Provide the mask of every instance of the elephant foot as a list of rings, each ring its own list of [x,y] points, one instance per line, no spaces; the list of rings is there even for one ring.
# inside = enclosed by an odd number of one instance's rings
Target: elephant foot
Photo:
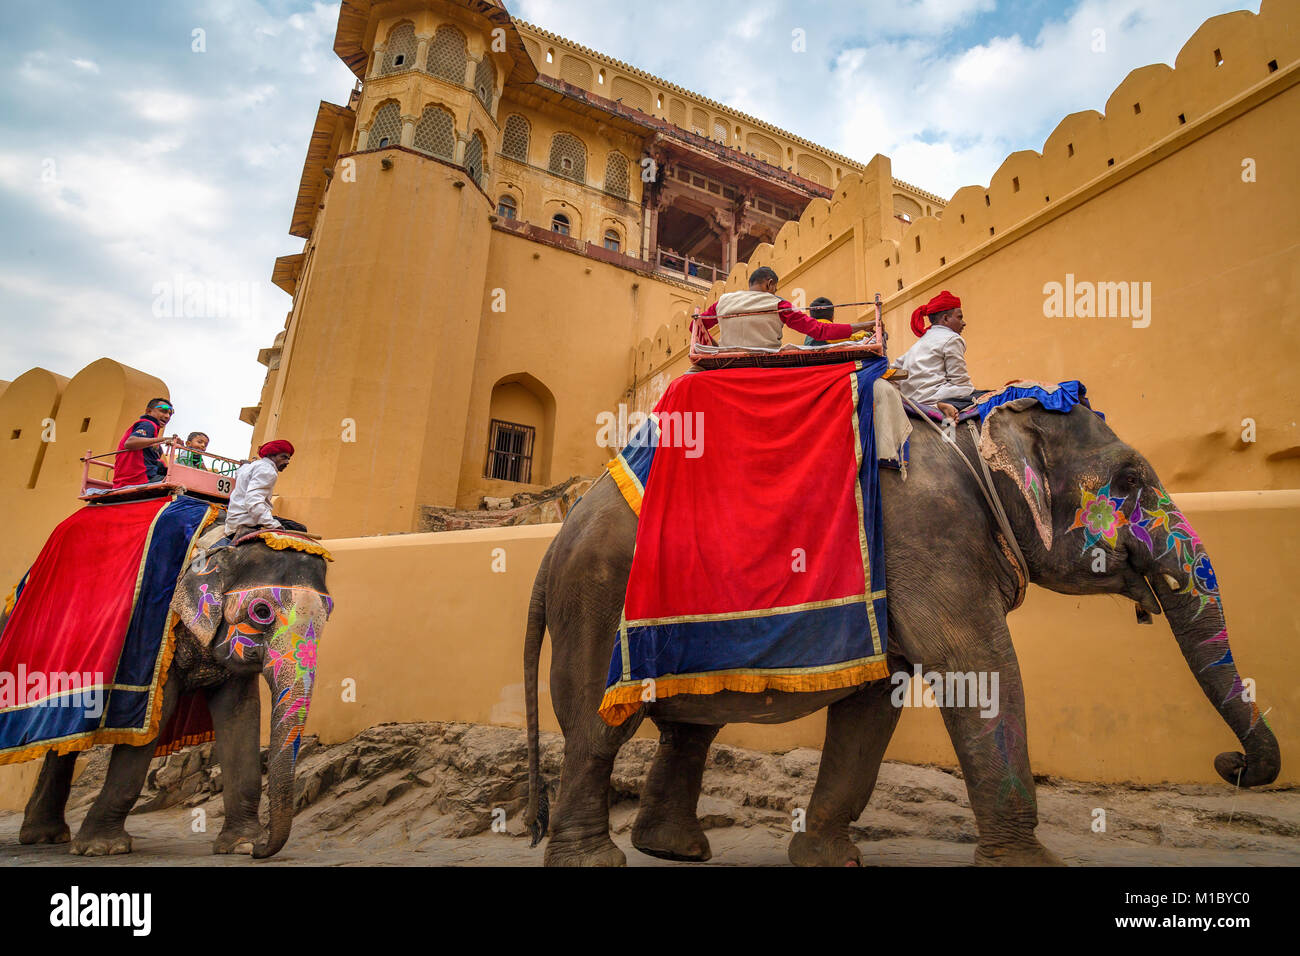
[[[607,833],[602,835],[569,842],[557,842],[553,836],[548,843],[545,854],[545,865],[549,867],[617,867],[626,866],[626,855],[612,842]]]
[[[78,834],[77,838],[71,843],[70,851],[73,855],[94,857],[127,854],[132,852],[132,838],[124,829],[114,834],[92,835]]]
[[[639,812],[632,830],[632,845],[639,851],[653,857],[677,861],[702,862],[711,859],[711,847],[703,829],[696,817],[683,815],[676,819],[660,817],[642,822]]]
[[[826,839],[807,832],[799,832],[793,836],[788,849],[788,857],[793,865],[808,867],[830,867],[861,866],[861,852],[854,842],[847,837],[842,835]]]
[[[1013,848],[989,848],[977,847],[974,860],[976,866],[1014,866],[1037,867],[1055,866],[1062,867],[1067,865],[1058,856],[1036,841],[1033,845]]]
[[[19,838],[20,843],[25,845],[40,844],[56,844],[69,842],[71,838],[70,828],[63,819],[55,821],[24,821],[20,829]]]
[[[228,832],[223,830],[213,842],[213,853],[218,855],[223,854],[236,854],[251,855],[259,835],[255,833]]]

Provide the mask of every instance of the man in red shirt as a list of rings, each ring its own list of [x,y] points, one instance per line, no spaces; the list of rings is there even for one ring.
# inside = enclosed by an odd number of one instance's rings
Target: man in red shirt
[[[164,427],[174,413],[174,408],[166,398],[154,398],[147,404],[145,413],[124,434],[118,446],[119,453],[115,458],[113,488],[160,481],[166,476],[158,446],[165,442]]]
[[[781,346],[783,329],[787,326],[818,341],[847,339],[855,332],[872,330],[876,322],[844,323],[820,322],[803,312],[795,310],[790,302],[777,297],[778,276],[770,267],[762,266],[753,271],[749,279],[749,291],[724,293],[699,316],[710,331],[717,329],[714,339],[724,348],[761,348],[776,349]]]

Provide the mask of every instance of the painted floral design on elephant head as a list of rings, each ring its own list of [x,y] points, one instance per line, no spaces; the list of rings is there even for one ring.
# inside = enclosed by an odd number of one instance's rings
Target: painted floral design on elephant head
[[[1103,539],[1111,548],[1117,547],[1119,531],[1130,522],[1121,509],[1124,502],[1124,497],[1113,497],[1111,493],[1111,482],[1094,492],[1081,488],[1081,502],[1073,523],[1066,532],[1082,528],[1085,532],[1083,549],[1085,553]]]
[[[243,656],[243,641],[248,633],[260,633],[265,646],[266,662],[275,690],[273,712],[277,724],[290,724],[282,748],[292,748],[295,761],[299,750],[314,685],[321,626],[333,610],[333,602],[329,595],[309,588],[265,586],[232,592],[236,611],[247,606],[249,620],[265,624],[265,630],[237,631],[237,641],[232,641],[231,652]]]
[[[1160,559],[1173,554],[1184,574],[1177,593],[1197,597],[1200,603],[1198,616],[1206,606],[1220,601],[1217,575],[1201,540],[1184,515],[1179,511],[1166,491],[1158,485],[1140,490],[1128,516],[1130,529],[1135,537],[1155,558]],[[1150,501],[1150,507],[1143,507],[1143,499]]]

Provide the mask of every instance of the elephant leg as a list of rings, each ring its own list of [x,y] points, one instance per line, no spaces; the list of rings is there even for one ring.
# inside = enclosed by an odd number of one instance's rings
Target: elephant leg
[[[633,736],[644,714],[643,708],[618,727],[610,727],[603,722],[592,705],[587,716],[576,726],[564,726],[565,747],[559,792],[550,823],[550,835],[545,854],[545,866],[621,866],[626,864],[625,854],[613,842],[609,834],[609,790],[613,764],[621,745]]]
[[[658,750],[641,795],[640,805],[632,832],[632,844],[638,850],[654,857],[688,861],[705,861],[711,858],[710,846],[696,813],[709,746],[720,731],[723,725],[704,725],[655,721],[661,733]]]
[[[993,677],[997,676],[996,713],[984,711],[979,702],[967,699],[963,706],[944,698],[941,711],[965,779],[978,831],[978,841],[975,857],[976,865],[1064,865],[1036,839],[1037,814],[1035,787],[1028,756],[1023,686],[1017,660],[1004,621],[981,632],[979,639],[962,642],[964,647],[982,647],[979,652],[966,652],[954,647],[946,666],[954,673],[974,673],[977,685],[983,677],[990,699],[993,695]]]
[[[103,787],[95,800],[70,848],[73,855],[100,856],[130,853],[133,841],[125,828],[125,820],[141,792],[157,742],[156,736],[144,745],[119,744],[114,746]],[[159,727],[165,726],[174,712],[180,696],[180,674],[172,674],[163,688]]]
[[[72,782],[77,752],[60,755],[50,751],[45,757],[40,774],[24,812],[24,818],[20,829],[19,838],[21,844],[63,843],[68,842],[71,836],[65,817],[65,810]]]
[[[259,678],[257,673],[235,677],[207,691],[207,700],[215,732],[214,751],[222,776],[222,792],[224,807],[224,824],[213,845],[213,852],[217,854],[240,853],[250,855],[260,835],[259,808],[261,796]]]
[[[792,863],[799,866],[844,866],[861,865],[861,853],[849,834],[849,827],[863,812],[874,789],[885,751],[902,712],[889,701],[893,685],[889,680],[876,680],[851,696],[841,699],[828,708],[825,743],[816,782],[806,817],[806,830],[795,833],[787,852]]]

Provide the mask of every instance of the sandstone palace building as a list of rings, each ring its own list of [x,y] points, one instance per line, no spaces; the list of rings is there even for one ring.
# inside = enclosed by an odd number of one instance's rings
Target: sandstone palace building
[[[476,507],[483,494],[504,495],[599,471],[612,452],[596,445],[596,415],[633,400],[633,386],[682,350],[683,316],[739,263],[745,263],[815,202],[825,206],[845,178],[861,179],[862,164],[512,17],[495,3],[343,0],[334,50],[358,77],[347,105],[320,103],[289,228],[304,248],[275,262],[274,281],[295,299],[283,330],[259,358],[269,367],[260,403],[243,411],[256,436],[291,435],[309,468],[285,477],[284,507],[333,535],[420,530],[422,506]],[[942,210],[941,197],[887,177],[879,197],[884,213],[902,224]],[[355,442],[341,440],[347,421],[354,424]],[[866,293],[851,284],[825,292]]]
[[[598,415],[651,408],[669,380],[686,369],[690,313],[764,264],[776,268],[785,297],[855,302],[882,295],[893,355],[910,345],[906,314],[942,287],[964,299],[971,374],[986,388],[1015,377],[1083,380],[1112,421],[1182,491],[1298,487],[1300,436],[1273,396],[1289,392],[1281,354],[1296,354],[1296,240],[1297,0],[1265,0],[1259,14],[1241,11],[1209,19],[1185,44],[1173,65],[1155,64],[1132,70],[1103,106],[1066,115],[1041,147],[1008,155],[987,186],[965,186],[946,200],[895,178],[885,155],[863,164],[525,22],[488,0],[343,0],[333,49],[357,76],[347,104],[320,103],[288,229],[303,248],[274,262],[273,281],[294,298],[283,329],[258,357],[268,368],[260,400],[242,412],[258,441],[288,436],[300,450],[280,489],[282,510],[330,537],[416,531],[429,527],[427,508],[477,508],[482,498],[538,490],[576,475],[595,476],[617,449],[599,443]],[[1045,289],[1075,284],[1149,292],[1146,317],[1045,307]],[[1237,440],[1245,418],[1256,423],[1251,444]],[[868,311],[854,308],[835,317],[854,322]],[[1194,380],[1200,412],[1185,407]]]

